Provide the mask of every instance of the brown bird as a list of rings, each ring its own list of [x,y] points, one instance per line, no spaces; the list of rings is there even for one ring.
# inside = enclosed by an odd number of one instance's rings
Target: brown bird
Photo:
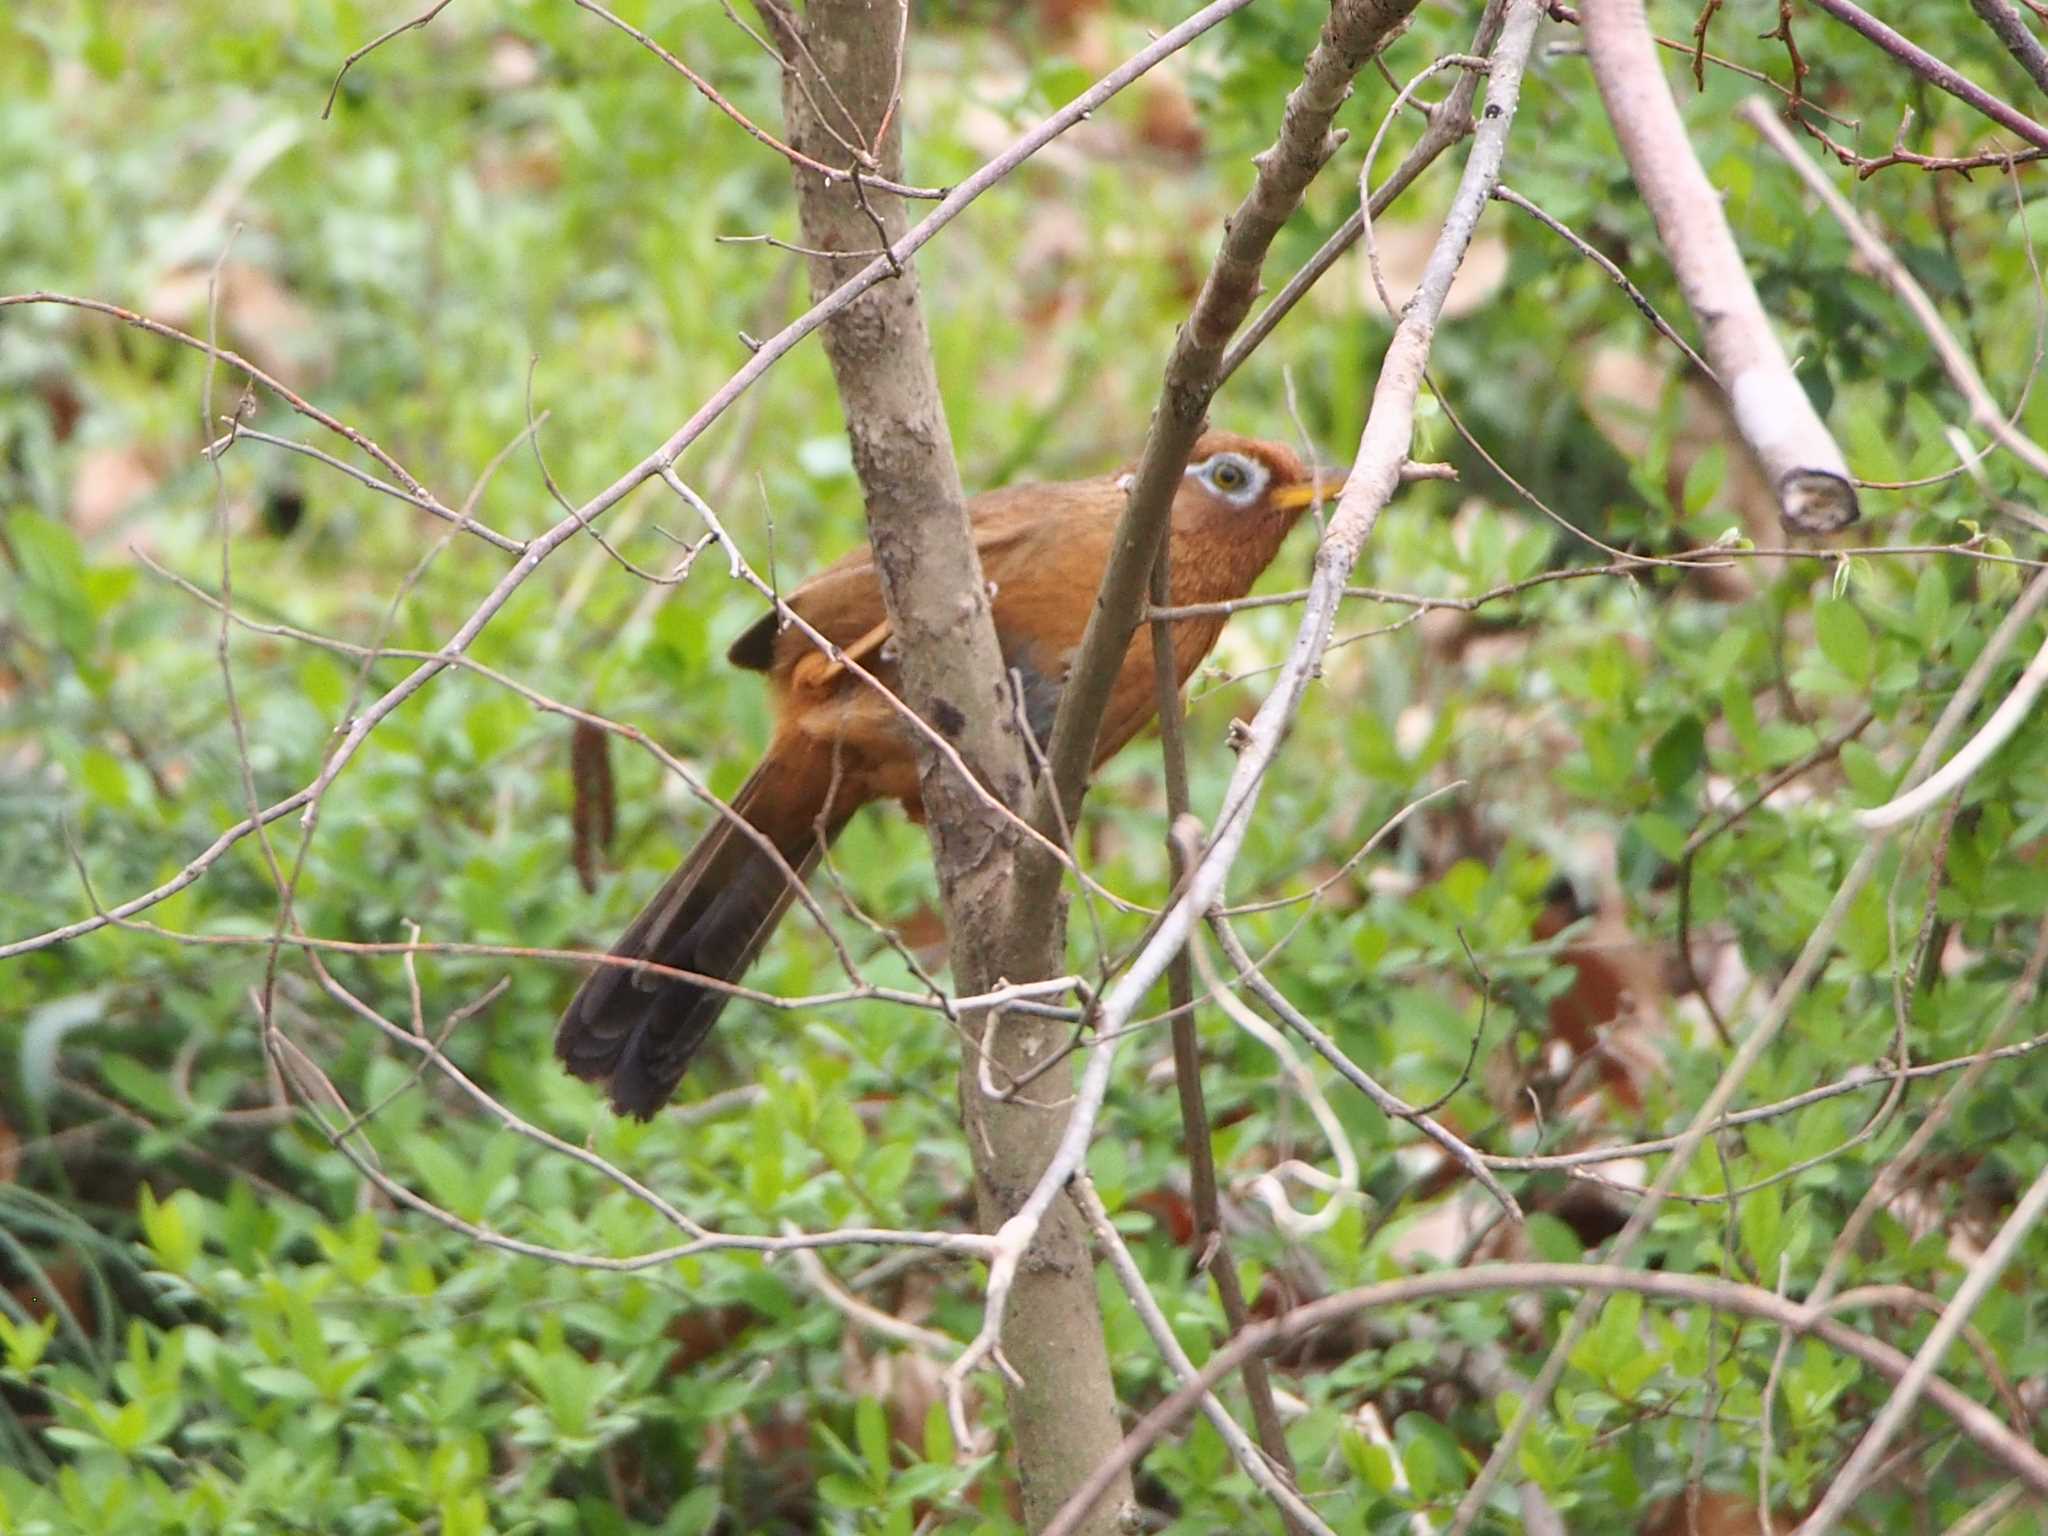
[[[733,665],[768,674],[778,719],[767,753],[730,804],[747,828],[722,815],[610,952],[733,983],[745,973],[795,896],[795,886],[764,843],[801,879],[859,807],[894,799],[921,820],[916,743],[903,718],[872,689],[771,612],[744,632],[727,651]],[[1042,744],[1050,734],[1061,686],[1081,641],[1125,501],[1127,478],[1117,475],[1063,484],[1015,486],[973,498],[968,508],[1005,665],[1021,680],[1025,720]],[[1176,606],[1219,602],[1245,596],[1308,505],[1342,482],[1340,472],[1313,473],[1285,446],[1214,431],[1199,439],[1173,504],[1170,524],[1172,595]],[[555,1053],[575,1076],[606,1084],[614,1110],[646,1119],[667,1101],[731,994],[693,982],[608,964],[589,974],[559,1023]],[[802,619],[893,689],[898,672],[871,549],[862,546],[794,590],[786,601]],[[1125,657],[1098,734],[1094,761],[1099,767],[1155,715],[1156,693],[1149,628],[1139,629]],[[1215,644],[1223,614],[1176,620],[1173,651],[1182,685]]]

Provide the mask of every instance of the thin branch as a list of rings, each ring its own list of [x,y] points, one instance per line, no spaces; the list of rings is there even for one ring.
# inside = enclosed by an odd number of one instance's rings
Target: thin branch
[[[2048,149],[2048,129],[1988,92],[1850,0],[1810,0],[1813,5],[1857,31],[1929,83],[1960,100],[2038,148]]]
[[[1358,1067],[1339,1047],[1279,990],[1252,961],[1235,932],[1220,914],[1209,915],[1210,927],[1239,977],[1268,1009],[1387,1116],[1408,1122],[1437,1145],[1497,1201],[1508,1219],[1519,1223],[1525,1218],[1518,1202],[1490,1170],[1495,1160],[1485,1157],[1426,1112],[1406,1103]]]
[[[1622,289],[1631,302],[1656,330],[1680,350],[1704,376],[1718,385],[1720,380],[1709,365],[1654,307],[1646,296],[1618,265],[1562,222],[1515,190],[1502,184],[1494,189],[1493,197],[1529,214],[1568,242],[1585,257],[1593,262]]]
[[[1972,8],[2042,92],[2048,93],[2048,50],[2033,34],[2009,0],[1971,0]]]
[[[237,423],[233,430],[210,443],[201,452],[209,457],[223,454],[240,441],[253,441],[310,458],[381,494],[445,520],[455,520],[457,515],[431,497],[415,493],[381,479],[315,447]],[[498,548],[516,554],[525,548],[523,541],[504,535],[471,517],[466,530]]]
[[[1674,873],[1678,894],[1676,938],[1678,957],[1694,995],[1698,996],[1723,1046],[1732,1046],[1733,1041],[1722,1013],[1698,973],[1693,956],[1691,922],[1693,869],[1698,853],[1708,843],[1751,815],[1783,787],[1833,757],[1875,720],[1874,712],[1866,708],[1847,726],[1797,760],[1769,776],[1747,803],[1716,818],[1704,818],[1688,837]]]
[[[1835,940],[1853,904],[1875,872],[1885,849],[1882,839],[1867,843],[1850,867],[1791,968],[1671,1152],[1667,1163],[1609,1247],[1609,1259],[1616,1264],[1626,1264],[1707,1136],[1715,1134],[1735,1094],[1776,1039],[1798,1001],[1832,952]],[[1514,1458],[1537,1412],[1550,1402],[1569,1357],[1591,1325],[1598,1303],[1590,1296],[1576,1308],[1524,1398],[1524,1410],[1510,1424],[1462,1501],[1451,1536],[1470,1530],[1491,1491]],[[2021,626],[2008,621],[2000,625],[1965,675],[1907,771],[1904,782],[1911,784],[1939,757],[1972,708]],[[2048,571],[2033,583],[2048,589]]]
[[[2016,428],[1996,406],[1967,355],[1955,341],[1928,296],[1904,266],[1799,150],[1784,129],[1754,98],[1737,110],[1791,165],[1842,226],[1859,253],[1910,309],[1931,342],[1947,373],[1968,402],[1973,419],[2038,474],[2048,475],[2048,452]],[[1886,830],[1916,816],[1969,780],[2024,721],[2042,687],[2048,684],[2048,640],[2044,643],[2009,695],[1975,735],[1939,773],[1888,803],[1857,814],[1857,824],[1870,831]]]
[[[863,169],[834,167],[816,160],[780,140],[753,122],[706,80],[647,34],[594,0],[572,0],[579,7],[626,34],[679,75],[751,137],[780,154],[793,165],[813,171],[832,184],[859,179],[879,189],[908,199],[937,200],[947,197],[949,189],[916,187],[887,179]]]
[[[297,412],[353,444],[390,472],[424,510],[453,521],[456,517],[396,460],[365,435],[310,403],[268,372],[229,349],[210,346],[208,342],[169,325],[114,304],[48,290],[0,295],[0,308],[31,304],[55,304],[106,315],[128,325],[200,352],[229,365]],[[523,553],[528,547],[524,543],[472,526],[470,530],[508,551]],[[209,422],[206,431],[213,432],[215,424]]]
[[[1916,1165],[1958,1108],[1967,1103],[1993,1062],[2001,1057],[1999,1042],[2018,1016],[2037,996],[2044,967],[2048,967],[2048,917],[2037,928],[2034,951],[1984,1037],[1979,1051],[1967,1068],[1922,1118],[1905,1144],[1886,1163],[1842,1227],[1809,1294],[1810,1304],[1826,1305],[1869,1224],[1904,1188],[1908,1169]],[[1789,1352],[1787,1343],[1781,1340],[1766,1381],[1761,1408],[1763,1423],[1768,1433],[1778,1387]],[[1768,1457],[1758,1468],[1760,1483],[1768,1476]]]
[[[1276,1056],[1286,1082],[1308,1108],[1338,1164],[1335,1178],[1294,1157],[1259,1173],[1251,1182],[1250,1192],[1264,1203],[1280,1232],[1295,1240],[1327,1231],[1357,1202],[1361,1187],[1359,1162],[1351,1141],[1328,1098],[1282,1034],[1266,1023],[1216,975],[1212,961],[1197,938],[1189,944],[1206,989],[1224,1015]],[[1290,1202],[1282,1176],[1290,1176],[1330,1197],[1314,1215],[1304,1216]]]
[[[1268,1353],[1350,1317],[1451,1297],[1550,1290],[1584,1294],[1588,1301],[1623,1292],[1673,1304],[1716,1308],[1761,1320],[1815,1338],[1896,1383],[1903,1379],[1913,1363],[1900,1351],[1827,1315],[1758,1287],[1713,1277],[1627,1269],[1616,1265],[1515,1263],[1439,1271],[1357,1288],[1315,1301],[1253,1328],[1217,1351],[1192,1382],[1180,1387],[1142,1418],[1123,1442],[1112,1464],[1099,1467],[1039,1536],[1072,1536],[1076,1522],[1108,1480],[1120,1475],[1193,1411],[1199,1399],[1256,1353]],[[1932,1377],[1925,1391],[1966,1437],[2040,1495],[2048,1496],[2048,1458],[1979,1404],[1939,1377]]]
[[[1697,44],[1660,35],[1654,38],[1660,48],[1683,55],[1696,66],[1700,60],[1774,91],[1787,99],[1788,108],[1809,112],[1852,130],[1861,129],[1861,120],[1844,117],[1810,100],[1805,99],[1764,72],[1740,64],[1711,52],[1699,53]],[[1565,3],[1550,3],[1547,11],[1554,19],[1574,26],[1581,25],[1582,19],[1577,9]],[[1710,0],[1710,5],[1718,5],[1720,0]]]
[[[851,1293],[835,1278],[813,1248],[798,1248],[793,1255],[799,1272],[814,1292],[858,1326],[874,1334],[940,1358],[949,1358],[958,1352],[960,1344],[949,1336],[917,1325],[885,1312]],[[797,1228],[785,1222],[784,1236],[797,1235]]]
[[[2048,1167],[2043,1168],[1968,1273],[1844,1466],[1830,1482],[1818,1506],[1800,1528],[1800,1536],[1824,1536],[1834,1529],[1872,1476],[1878,1462],[1934,1378],[1935,1370],[1976,1307],[2004,1272],[2033,1226],[2048,1212]]]
[[[1145,587],[1164,537],[1190,453],[1221,377],[1224,349],[1250,309],[1270,243],[1298,207],[1308,185],[1340,146],[1331,126],[1357,72],[1413,10],[1416,0],[1339,0],[1304,68],[1302,82],[1288,97],[1280,130],[1272,146],[1253,159],[1258,177],[1226,225],[1222,244],[1166,364],[1160,396],[1082,642],[1062,688],[1048,756],[1053,770],[1041,788],[1041,830],[1055,798],[1071,817],[1080,805],[1109,693],[1142,612]],[[1020,901],[1043,906],[1054,869],[1039,860],[1022,865]]]
[[[1933,302],[1912,274],[1804,153],[1783,126],[1761,101],[1753,98],[1739,106],[1736,112],[1772,146],[1841,226],[1860,256],[1909,310],[1927,338],[1943,368],[1968,405],[1973,421],[2037,474],[2048,477],[2048,450],[2018,430],[1996,404],[1967,354],[1956,341]]]
[[[347,55],[337,71],[319,116],[323,122],[329,118],[345,77],[357,62],[405,31],[423,28],[430,24],[452,0],[435,0],[426,11],[408,20],[400,22]]]
[[[1541,8],[1534,0],[1511,0],[1489,78],[1488,101],[1459,190],[1421,282],[1384,359],[1357,460],[1316,563],[1317,585],[1280,680],[1251,724],[1211,839],[1180,896],[1170,905],[1151,937],[1100,1001],[1103,1032],[1120,1031],[1163,971],[1168,957],[1186,942],[1195,918],[1215,903],[1247,830],[1264,777],[1331,635],[1339,594],[1378,517],[1396,489],[1412,438],[1423,363],[1448,289],[1498,174]],[[998,1232],[983,1330],[948,1374],[956,1382],[995,1350],[1008,1288],[1045,1212],[1085,1157],[1113,1070],[1116,1048],[1100,1042],[1083,1075],[1057,1153],[1025,1204]]]
[[[1070,1192],[1144,1328],[1175,1378],[1185,1384],[1197,1379],[1196,1367],[1186,1354],[1089,1177],[1084,1172],[1075,1178]],[[1212,1391],[1201,1394],[1197,1405],[1225,1443],[1236,1463],[1277,1504],[1288,1527],[1326,1536],[1336,1536],[1283,1475],[1279,1474]]]
[[[337,744],[320,779],[221,832],[205,849],[160,885],[93,916],[0,945],[0,960],[47,947],[105,927],[112,921],[148,909],[191,885],[249,833],[303,809],[351,761],[378,726],[438,673],[455,664],[543,561],[648,480],[666,470],[784,355],[892,273],[891,262],[879,258],[769,339],[667,440],[570,515],[522,547],[520,558],[431,657],[365,709]],[[1216,0],[1163,34],[1066,105],[1030,129],[954,189],[891,249],[893,261],[904,262],[983,194],[1052,141],[1153,68],[1247,5],[1251,0]],[[224,349],[219,357],[363,449],[419,495],[427,494],[400,466],[367,438],[316,410],[253,365]],[[0,297],[0,307],[29,302],[55,302],[106,313],[159,335],[204,349],[205,345],[169,327],[109,304],[41,291]]]
[[[1368,215],[1377,219],[1412,182],[1447,149],[1471,133],[1473,126],[1472,108],[1481,72],[1468,69],[1461,71],[1445,99],[1429,109],[1429,126],[1387,180],[1374,188],[1363,209],[1354,211],[1247,326],[1218,367],[1218,388],[1233,375],[1325,273],[1362,237]],[[1490,0],[1469,53],[1482,56],[1497,37],[1502,0]]]
[[[2026,1497],[2027,1489],[2016,1481],[2008,1485],[1984,1501],[1947,1529],[1942,1536],[1984,1536],[1991,1531]]]
[[[1228,1337],[1247,1327],[1250,1317],[1236,1261],[1223,1227],[1210,1121],[1201,1078],[1201,1062],[1189,949],[1184,945],[1167,967],[1173,1061],[1198,1248],[1222,1306]],[[1191,813],[1186,754],[1184,707],[1180,693],[1172,623],[1153,621],[1150,632],[1167,806],[1169,867],[1175,889],[1186,876],[1187,851],[1172,831]],[[1247,1364],[1245,1385],[1261,1447],[1288,1479],[1296,1473],[1264,1363]],[[1150,595],[1155,604],[1171,601],[1170,542],[1162,543],[1151,577]],[[1292,1536],[1298,1536],[1303,1527],[1283,1506],[1282,1518]]]
[[[1976,733],[1939,770],[1917,786],[1881,806],[1857,813],[1856,824],[1868,831],[1885,831],[1912,819],[1965,786],[2026,720],[2048,679],[2048,637],[2044,641],[2011,690]]]

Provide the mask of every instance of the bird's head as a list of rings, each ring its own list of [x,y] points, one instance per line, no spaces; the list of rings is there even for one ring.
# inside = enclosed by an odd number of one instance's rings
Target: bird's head
[[[1227,432],[1211,431],[1196,442],[1185,473],[1184,487],[1197,493],[1224,514],[1278,516],[1289,527],[1309,506],[1334,500],[1345,479],[1346,470],[1307,466],[1295,451],[1283,443],[1254,439]]]

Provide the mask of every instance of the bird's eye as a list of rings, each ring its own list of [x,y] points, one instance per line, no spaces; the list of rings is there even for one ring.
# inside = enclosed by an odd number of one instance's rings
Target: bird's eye
[[[1245,466],[1235,458],[1221,458],[1211,466],[1210,477],[1212,484],[1218,489],[1225,492],[1234,492],[1240,490],[1248,483],[1249,473]]]

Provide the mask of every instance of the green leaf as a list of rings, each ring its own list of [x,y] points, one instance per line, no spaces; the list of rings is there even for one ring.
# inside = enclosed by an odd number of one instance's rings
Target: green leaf
[[[1526,1235],[1535,1259],[1544,1262],[1579,1262],[1584,1258],[1585,1247],[1571,1227],[1555,1216],[1542,1212],[1532,1212],[1527,1220]]]
[[[1951,607],[1947,577],[1939,562],[1934,562],[1923,569],[1915,585],[1913,605],[1913,628],[1924,647],[1931,655],[1941,647]]]
[[[292,1401],[310,1401],[318,1395],[313,1382],[302,1372],[285,1367],[269,1366],[255,1366],[242,1372],[241,1377],[249,1385],[267,1395]]]
[[[758,1210],[771,1211],[780,1203],[784,1191],[783,1134],[776,1111],[769,1101],[756,1106],[751,1116],[751,1143],[747,1165],[750,1199]]]
[[[1343,1454],[1353,1473],[1376,1492],[1383,1495],[1392,1493],[1396,1485],[1393,1457],[1387,1447],[1354,1431],[1347,1431],[1341,1436],[1340,1445]]]
[[[162,1269],[172,1274],[189,1275],[200,1253],[204,1203],[192,1190],[178,1190],[161,1202],[156,1199],[149,1185],[141,1185],[138,1197],[138,1217],[144,1240]]]
[[[83,786],[89,795],[101,804],[117,810],[128,809],[132,802],[126,769],[119,759],[102,749],[93,747],[81,754],[79,768]]]
[[[928,1463],[947,1465],[953,1461],[955,1453],[955,1442],[945,1401],[935,1399],[928,1407],[923,1430],[923,1455]]]
[[[1830,599],[1817,604],[1814,610],[1816,637],[1822,654],[1842,675],[1859,684],[1867,683],[1873,673],[1875,657],[1873,641],[1865,620],[1849,601]]]
[[[1721,696],[1723,718],[1736,742],[1745,755],[1753,758],[1763,756],[1754,701],[1749,689],[1739,678],[1731,677],[1723,686]]]
[[[91,653],[96,620],[86,585],[86,564],[82,548],[70,529],[58,521],[22,511],[7,519],[6,536],[20,569],[23,590],[20,617],[28,633],[55,639],[75,660]]]
[[[1394,1426],[1394,1438],[1414,1496],[1425,1504],[1464,1485],[1461,1472],[1462,1454],[1457,1441],[1439,1420],[1420,1411],[1400,1415]]]
[[[1678,794],[1699,770],[1705,760],[1705,738],[1703,725],[1696,716],[1686,715],[1674,722],[1652,747],[1650,762],[1652,775],[1660,790],[1668,796]]]
[[[1782,1186],[1774,1184],[1741,1197],[1738,1224],[1744,1247],[1762,1284],[1773,1289],[1777,1285],[1779,1260],[1783,1250],[1783,1222],[1784,1212]]]
[[[863,1397],[855,1405],[856,1444],[876,1487],[884,1486],[888,1483],[891,1462],[889,1433],[885,1411],[879,1398]]]
[[[1717,442],[1712,444],[1694,461],[1686,475],[1682,495],[1682,505],[1686,518],[1694,517],[1706,510],[1719,492],[1725,478],[1726,450]]]
[[[1646,812],[1636,817],[1631,824],[1636,833],[1661,857],[1674,864],[1682,858],[1688,837],[1686,830],[1669,817],[1653,812]]]
[[[818,1494],[829,1504],[843,1509],[865,1511],[873,1509],[875,1500],[875,1490],[863,1481],[839,1472],[832,1472],[819,1479],[816,1485]]]
[[[113,81],[122,74],[125,64],[125,52],[120,37],[113,27],[102,23],[95,26],[88,35],[81,55],[90,69],[103,80]]]
[[[854,1170],[860,1159],[865,1140],[865,1132],[858,1115],[843,1098],[833,1097],[820,1108],[813,1137],[820,1150],[836,1169]]]
[[[1845,777],[1860,806],[1881,804],[1890,797],[1897,774],[1886,768],[1871,750],[1855,741],[1843,745],[1839,758]]]
[[[1985,539],[1982,546],[1984,553],[2003,558],[1977,562],[1977,589],[1980,600],[1988,604],[2008,601],[2019,589],[2018,567],[2003,562],[2013,557],[2012,547],[2002,538],[1994,536]]]
[[[40,1363],[59,1326],[59,1317],[53,1310],[40,1320],[28,1319],[17,1322],[5,1312],[0,1312],[0,1352],[4,1352],[8,1371],[18,1377],[26,1377]]]

